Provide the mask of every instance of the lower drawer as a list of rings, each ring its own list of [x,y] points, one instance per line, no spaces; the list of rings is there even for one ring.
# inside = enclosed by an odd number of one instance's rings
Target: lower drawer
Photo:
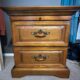
[[[30,65],[28,66],[33,65],[50,65],[61,64],[65,64],[66,58],[67,49],[63,48],[64,49],[60,48],[54,48],[50,49],[46,48],[47,49],[42,48],[44,49],[40,49],[34,48],[35,49],[31,48],[27,47],[29,48],[14,48],[15,60],[16,66],[22,67],[20,66],[24,67]]]

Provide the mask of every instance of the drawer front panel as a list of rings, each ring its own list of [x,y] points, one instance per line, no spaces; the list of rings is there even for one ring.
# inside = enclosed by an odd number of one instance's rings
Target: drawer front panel
[[[58,63],[56,64],[61,63],[62,59],[62,54],[63,56],[62,51],[21,51],[20,54],[21,59],[21,63],[28,64],[55,64]]]
[[[64,38],[64,34],[63,34],[65,31],[65,27],[63,26],[52,26],[48,27],[50,26],[45,27],[37,26],[20,26],[22,27],[18,26],[17,28],[19,39],[19,41],[62,41]]]
[[[12,28],[13,34],[13,44],[16,46],[67,46],[68,44],[69,29],[69,25],[62,25],[62,23],[60,23],[60,26],[58,22],[58,26],[57,23],[55,27],[55,25],[51,26],[47,25],[49,26],[36,26],[32,25],[34,26],[25,25],[25,22],[23,26],[22,22],[21,24],[17,23],[18,24],[13,24]],[[33,23],[35,23],[34,21]],[[54,21],[53,23],[55,23]]]
[[[57,65],[57,64],[61,65],[65,65],[66,58],[67,54],[67,48],[63,48],[65,47],[61,48],[55,47],[57,48],[53,47],[55,48],[41,47],[37,48],[39,47],[14,47],[14,51],[15,55],[14,53],[15,61],[16,66],[23,67],[23,64],[25,68],[26,67],[29,65],[35,65],[33,66],[38,65],[49,65],[47,66],[52,65]]]
[[[24,20],[29,21],[47,21],[60,20],[66,20],[66,21],[71,19],[71,17],[69,16],[11,16],[12,21],[13,20],[17,20],[17,21],[22,20],[26,21]]]
[[[18,67],[31,67],[31,66],[35,67],[39,67],[40,65],[43,66],[48,66],[46,67],[54,66],[55,68],[55,65],[62,65],[62,66],[66,65],[65,61],[66,63],[67,49],[66,47],[60,47],[62,48],[58,47],[14,47],[14,55],[15,59],[14,57],[15,61],[15,65]]]

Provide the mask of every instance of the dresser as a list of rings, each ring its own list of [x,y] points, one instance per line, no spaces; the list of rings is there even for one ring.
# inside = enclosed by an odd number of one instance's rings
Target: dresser
[[[68,48],[69,37],[70,27],[70,23],[71,17],[76,11],[80,9],[80,7],[9,7],[5,8],[2,9],[4,10],[9,14],[11,22],[12,33],[13,49],[14,53],[14,57],[15,65],[12,70],[12,76],[15,77],[20,77],[28,75],[47,75],[60,77],[64,78],[69,77],[69,74],[70,72],[66,65],[67,52]]]

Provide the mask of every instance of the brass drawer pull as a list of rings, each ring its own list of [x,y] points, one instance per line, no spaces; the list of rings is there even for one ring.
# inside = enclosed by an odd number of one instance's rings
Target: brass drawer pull
[[[40,29],[41,30],[39,30],[36,32],[32,32],[32,36],[33,34],[35,37],[42,38],[47,36],[45,35],[47,35],[51,32],[44,32],[44,31]]]
[[[44,61],[48,58],[45,56],[40,54],[37,56],[32,57],[36,60],[34,61]]]

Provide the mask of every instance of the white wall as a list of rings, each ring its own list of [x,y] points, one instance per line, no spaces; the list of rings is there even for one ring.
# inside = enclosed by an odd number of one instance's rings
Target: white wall
[[[2,6],[60,6],[61,2],[61,0],[2,0],[0,1],[2,4]]]

